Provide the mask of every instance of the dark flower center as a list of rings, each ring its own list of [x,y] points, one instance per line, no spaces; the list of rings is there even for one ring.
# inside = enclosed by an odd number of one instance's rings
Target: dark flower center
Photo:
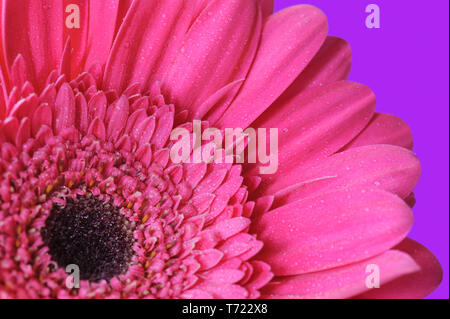
[[[49,250],[52,260],[56,262],[58,266],[64,268],[68,265],[75,265],[79,267],[80,273],[80,279],[97,282],[103,279],[108,280],[127,271],[130,262],[133,256],[133,226],[120,212],[119,208],[96,197],[87,195],[88,196],[79,196],[75,199],[68,198],[64,206],[54,204],[52,211],[46,221],[45,227],[41,231],[42,237]]]

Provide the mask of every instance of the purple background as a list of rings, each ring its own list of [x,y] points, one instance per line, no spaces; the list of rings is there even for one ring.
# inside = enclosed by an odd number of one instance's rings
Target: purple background
[[[399,0],[275,0],[276,12],[286,7],[302,3],[314,4],[327,15],[329,22],[329,34],[346,39],[351,44],[353,55],[353,65],[350,79],[368,85],[377,95],[377,111],[396,115],[407,121],[413,131],[415,143],[415,151],[422,162],[422,177],[416,190],[417,204],[414,209],[415,221],[410,237],[418,241],[427,247],[437,256],[444,270],[444,278],[439,288],[429,298],[449,298],[449,88],[449,2],[445,0],[413,1]],[[371,3],[378,4],[381,12],[381,29],[367,29],[364,21],[368,15],[365,11],[366,6]]]

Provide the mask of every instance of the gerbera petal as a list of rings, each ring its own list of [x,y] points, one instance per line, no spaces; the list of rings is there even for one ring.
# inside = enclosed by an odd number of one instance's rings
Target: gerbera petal
[[[200,270],[207,270],[217,265],[221,260],[224,257],[224,253],[222,251],[215,249],[208,249],[201,251],[196,257],[196,259],[201,266]]]
[[[33,135],[37,134],[37,133],[42,126],[45,125],[49,127],[52,127],[53,119],[53,115],[52,110],[48,104],[44,103],[38,107],[34,113],[32,120],[32,131]]]
[[[244,78],[247,74],[255,53],[260,36],[261,22],[260,9],[257,1],[223,0],[214,0],[205,8],[189,30],[177,56],[166,74],[162,83],[163,90],[175,105],[193,111],[217,91],[231,82]],[[233,97],[237,92],[239,85],[234,91]]]
[[[62,1],[42,0],[44,1],[32,1],[25,5],[21,1],[5,0],[3,3],[4,7],[2,20],[4,35],[4,44],[5,56],[9,65],[12,65],[17,56],[21,54],[26,62],[26,66],[28,71],[26,75],[28,79],[38,91],[42,90],[46,80],[51,71],[58,68],[60,59],[63,49],[63,12]]]
[[[108,116],[109,120],[107,124],[107,134],[108,138],[114,142],[116,142],[124,129],[127,122],[128,117],[129,113],[129,104],[128,99],[123,95],[116,103],[112,104],[108,112],[110,115]]]
[[[28,98],[23,98],[15,104],[12,108],[8,110],[8,114],[9,116],[13,116],[19,119],[32,115],[37,107],[39,103],[39,100],[34,92],[27,97]]]
[[[207,282],[203,283],[197,285],[196,288],[200,289],[209,293],[215,298],[224,299],[245,299],[248,295],[248,291],[244,288],[238,285],[234,284],[227,284],[211,283]]]
[[[79,27],[73,28],[64,27],[64,39],[70,38],[71,47],[69,51],[69,64],[72,73],[65,73],[69,76],[75,77],[84,71],[91,71],[93,66],[98,65],[103,68],[109,55],[110,50],[114,39],[119,11],[119,0],[104,1],[88,0],[81,0],[76,3],[80,12],[78,17],[79,21]],[[69,18],[68,13],[66,13],[65,18]],[[65,7],[70,10],[71,7]]]
[[[295,79],[306,67],[325,41],[328,28],[326,17],[320,10],[308,5],[301,5],[288,8],[270,16],[267,20],[263,29],[261,42],[254,62],[246,81],[238,95],[224,115],[216,125],[221,128],[236,127],[246,128],[291,85]]]
[[[384,285],[379,289],[374,289],[355,297],[363,299],[367,298],[374,299],[420,299],[427,296],[438,287],[442,280],[443,276],[443,272],[441,266],[435,256],[424,246],[411,239],[407,238],[394,248],[409,254],[420,267],[420,271],[405,275],[394,280]]]
[[[413,139],[411,130],[406,122],[396,116],[387,114],[376,113],[366,128],[353,140],[343,148],[346,149],[367,145],[380,144],[386,144],[397,145],[409,149],[413,149]]]
[[[84,95],[80,93],[78,93],[75,97],[76,119],[76,127],[84,134],[86,134],[89,125],[88,104]]]
[[[135,0],[119,0],[119,5],[117,15],[116,23],[115,34],[118,32],[122,24],[123,23],[127,13],[130,8],[132,3]]]
[[[181,296],[182,298],[187,299],[212,299],[213,297],[213,295],[201,289],[192,289],[185,291]]]
[[[155,132],[152,137],[151,142],[156,146],[154,147],[161,148],[166,143],[170,136],[173,127],[174,119],[174,112],[172,111],[166,110],[168,111],[162,113],[158,118],[157,126],[156,127]]]
[[[189,117],[193,119],[203,119],[208,112],[208,116],[204,119],[214,123],[224,112],[228,106],[228,102],[234,97],[235,93],[241,86],[245,79],[241,79],[230,83],[225,86],[212,95],[193,111],[193,113],[189,114]]]
[[[241,217],[232,218],[215,224],[208,228],[205,232],[209,232],[213,233],[217,236],[222,240],[226,239],[240,232],[246,228],[250,225],[250,220],[246,218]]]
[[[104,123],[100,118],[96,117],[92,122],[89,127],[88,132],[89,135],[93,135],[99,139],[99,140],[104,141],[106,137],[106,130],[104,124]]]
[[[187,1],[177,0],[160,1],[156,0],[134,0],[116,37],[105,71],[103,85],[108,90],[112,89],[122,93],[130,83],[141,83],[143,90],[148,90],[150,85],[162,78],[162,72],[167,70],[183,40],[184,36],[190,25],[193,17],[193,9]]]
[[[267,17],[273,13],[274,9],[274,0],[258,0],[260,1],[263,15],[263,17]]]
[[[6,59],[4,55],[5,53],[4,49],[3,38],[0,42],[0,118],[4,118],[6,110],[6,104],[7,100],[6,100],[8,93],[7,89],[9,84],[6,82],[10,79],[7,78],[8,72],[8,68],[6,64]],[[0,8],[0,20],[1,18],[0,27],[0,34],[3,35],[3,27],[4,29],[3,20],[3,4]]]
[[[279,190],[296,183],[296,177],[303,168],[306,162],[327,157],[340,149],[360,132],[366,126],[373,114],[375,107],[375,97],[371,90],[360,84],[342,81],[330,84],[324,87],[313,88],[301,94],[272,112],[265,114],[255,122],[256,127],[278,128],[279,143],[278,158],[278,170],[276,175],[262,175],[263,180],[257,191],[259,195],[266,194],[271,194]],[[248,172],[249,176],[259,174],[259,165],[253,165]]]
[[[209,249],[215,247],[218,243],[227,239],[237,234],[245,229],[247,229],[250,224],[250,220],[246,218],[240,217],[233,218],[229,217],[231,218],[225,220],[216,222],[216,223],[199,233],[199,237],[200,239],[196,245],[197,248],[202,249]]]
[[[269,265],[269,264],[255,260],[250,261],[250,262],[253,269],[252,275],[249,279],[246,285],[247,288],[254,289],[259,289],[264,286],[273,278],[273,274]]]
[[[322,47],[306,68],[291,85],[270,108],[269,110],[276,110],[282,105],[286,103],[291,99],[296,97],[301,92],[311,87],[320,86],[339,81],[347,80],[351,67],[352,58],[351,49],[348,43],[344,40],[336,37],[328,36]]]
[[[270,263],[273,271],[276,275],[289,275],[306,273],[336,267],[369,258],[390,248],[401,241],[406,235],[411,227],[413,219],[410,209],[399,197],[380,190],[368,191],[348,190],[329,193],[291,203],[264,214],[256,222],[252,229],[264,243],[263,251],[256,258]]]
[[[22,54],[19,54],[15,59],[11,67],[10,73],[10,77],[11,85],[16,87],[21,88],[27,79],[27,68],[25,60]]]
[[[396,146],[386,145],[371,145],[353,149],[334,155],[319,163],[306,168],[296,176],[298,183],[276,193],[274,206],[280,206],[302,198],[314,196],[319,193],[340,189],[357,188],[379,188],[393,193],[402,198],[406,198],[413,190],[419,181],[421,170],[420,162],[414,154],[408,150]]]
[[[104,66],[108,57],[115,36],[116,20],[118,16],[119,6],[119,0],[105,1],[89,0],[89,26],[87,38],[87,51],[84,58],[84,71],[88,70],[94,63],[98,63],[102,66]]]
[[[368,290],[367,283],[368,278],[373,270],[368,266],[377,265],[380,277],[380,286],[382,287],[390,281],[400,276],[416,272],[420,269],[414,260],[408,254],[395,250],[391,250],[373,258],[349,265],[314,273],[283,277],[276,277],[267,285],[261,291],[263,298],[298,299],[296,298],[313,299],[338,299],[349,298]],[[373,288],[373,292],[380,289]]]
[[[100,91],[91,97],[88,103],[89,117],[89,119],[92,121],[95,117],[99,117],[102,121],[105,119],[108,101],[106,96],[104,92]]]
[[[211,193],[213,193],[222,183],[228,171],[225,169],[218,169],[211,171],[197,186],[194,191],[194,194]]]
[[[54,117],[54,126],[55,132],[58,134],[67,128],[74,127],[76,118],[75,105],[75,99],[73,91],[69,84],[64,83],[59,90],[56,99],[55,103],[55,107],[53,111]]]
[[[7,117],[7,118],[3,120],[3,133],[8,141],[14,143],[15,141],[15,137],[17,130],[18,132],[19,125],[19,121],[14,117]]]
[[[185,178],[188,183],[190,183],[192,188],[195,188],[205,175],[207,170],[207,164],[204,162],[196,164],[195,163],[191,163],[187,164],[184,171],[185,173]]]
[[[244,277],[245,273],[239,270],[235,269],[215,269],[205,272],[204,272],[200,275],[202,279],[206,280],[212,283],[229,284],[237,283],[239,281]]]
[[[254,256],[261,248],[261,242],[257,241],[255,237],[251,235],[244,233],[240,233],[230,238],[226,241],[219,247],[220,251],[224,253],[226,258],[230,258],[238,256],[243,254],[251,250],[256,250]],[[252,255],[248,258],[253,257]]]
[[[31,122],[29,118],[25,117],[26,118],[23,118],[18,129],[16,137],[16,146],[20,148],[30,137],[31,135]]]
[[[5,117],[6,113],[6,105],[5,91],[6,91],[4,82],[3,77],[1,74],[2,73],[0,69],[0,118],[2,119]],[[0,48],[1,50],[1,46]]]

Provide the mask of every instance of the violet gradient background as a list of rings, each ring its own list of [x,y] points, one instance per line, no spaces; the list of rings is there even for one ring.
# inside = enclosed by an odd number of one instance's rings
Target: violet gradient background
[[[429,298],[449,298],[449,88],[449,2],[445,0],[312,0],[275,0],[276,12],[286,7],[302,3],[314,4],[327,15],[329,22],[329,34],[346,39],[351,44],[353,55],[353,65],[350,80],[366,84],[377,94],[377,111],[396,115],[407,121],[413,131],[415,143],[415,151],[422,162],[422,177],[416,190],[417,204],[414,209],[415,221],[410,237],[418,241],[427,247],[437,256],[444,270],[444,278],[439,288]],[[368,15],[365,11],[366,5],[376,3],[381,9],[381,29],[369,29],[365,27],[365,20]]]

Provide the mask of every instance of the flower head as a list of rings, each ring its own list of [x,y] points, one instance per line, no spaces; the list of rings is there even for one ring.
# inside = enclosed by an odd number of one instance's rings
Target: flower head
[[[440,265],[426,249],[406,237],[412,224],[413,191],[420,174],[420,164],[412,152],[412,136],[406,124],[394,116],[374,113],[375,97],[367,87],[347,81],[351,57],[347,42],[328,36],[325,15],[312,6],[296,6],[272,15],[273,0],[82,1],[80,6],[65,7],[62,0],[31,1],[27,8],[17,1],[2,0],[2,21],[0,120],[0,296],[4,298],[280,298],[423,297],[440,283]],[[279,169],[275,174],[259,175],[262,164],[191,161],[198,149],[194,142],[185,162],[171,160],[172,132],[177,127],[188,131],[190,141],[197,137],[191,121],[200,119],[202,128],[277,128],[279,132]],[[375,292],[367,287],[367,265],[376,265],[382,270],[381,288]],[[67,284],[69,266],[77,269],[80,286]]]

